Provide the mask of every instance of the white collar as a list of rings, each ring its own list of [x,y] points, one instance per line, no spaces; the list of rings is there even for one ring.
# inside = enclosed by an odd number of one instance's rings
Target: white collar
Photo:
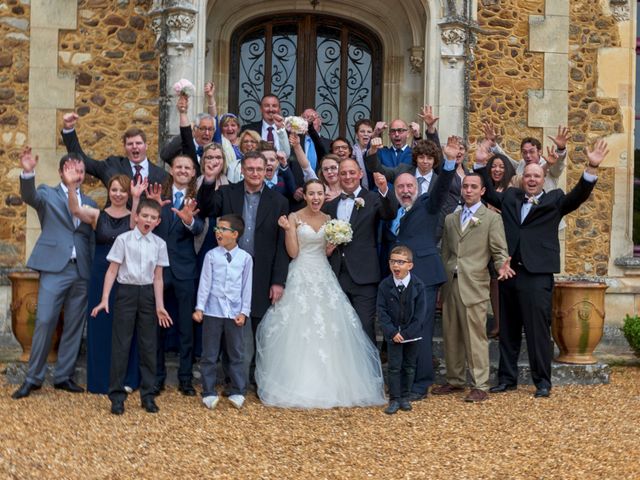
[[[394,283],[396,287],[402,285],[406,288],[408,287],[411,277],[410,271],[404,278],[399,280],[394,277],[393,276]]]

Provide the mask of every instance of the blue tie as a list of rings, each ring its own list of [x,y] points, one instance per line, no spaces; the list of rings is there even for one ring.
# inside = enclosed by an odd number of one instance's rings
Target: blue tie
[[[397,236],[399,232],[400,224],[400,222],[402,218],[406,213],[406,209],[404,207],[400,207],[398,210],[396,217],[393,221],[390,227],[391,232],[395,235]]]
[[[305,136],[305,151],[311,167],[314,171],[316,170],[317,160],[317,154],[312,140],[309,136]]]
[[[203,148],[202,146],[198,146],[196,150],[197,155],[198,157],[202,157],[203,153]]]
[[[174,194],[174,199],[173,206],[176,210],[180,210],[180,208],[182,204],[182,197],[185,195],[181,192],[179,191]],[[174,214],[174,219],[175,217],[175,212]]]

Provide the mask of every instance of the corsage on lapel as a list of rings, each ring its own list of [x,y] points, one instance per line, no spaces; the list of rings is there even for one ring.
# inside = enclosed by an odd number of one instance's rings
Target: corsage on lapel
[[[480,219],[474,216],[473,215],[470,219],[471,225],[473,227],[481,224],[482,223]]]
[[[365,202],[363,198],[362,197],[358,197],[354,199],[354,203],[357,210],[365,206]]]

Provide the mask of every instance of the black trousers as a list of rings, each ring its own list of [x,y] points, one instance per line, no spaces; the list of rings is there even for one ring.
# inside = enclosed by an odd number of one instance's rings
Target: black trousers
[[[533,382],[539,388],[551,388],[551,366],[553,347],[550,331],[552,306],[553,274],[548,273],[538,274],[531,273],[522,267],[516,267],[516,275],[512,278],[500,283],[500,342],[499,383],[514,385],[518,382],[518,358],[520,350],[523,327],[525,333],[529,360]]]
[[[342,266],[338,278],[341,287],[347,296],[358,316],[361,322],[364,331],[374,344],[376,344],[375,329],[376,302],[377,298],[377,284],[370,284],[360,285],[355,283],[344,266]],[[377,261],[373,259],[370,261]]]
[[[112,347],[109,392],[110,401],[122,401],[128,396],[124,388],[124,384],[127,371],[131,341],[135,330],[139,349],[141,378],[140,393],[141,399],[153,398],[152,391],[155,383],[156,371],[157,320],[155,308],[155,299],[152,285],[121,285],[117,292],[114,304],[114,317],[112,329]]]
[[[388,380],[389,400],[407,399],[410,393],[413,384],[416,371],[416,366],[420,341],[405,343],[396,343],[392,341],[387,341],[388,375]]]

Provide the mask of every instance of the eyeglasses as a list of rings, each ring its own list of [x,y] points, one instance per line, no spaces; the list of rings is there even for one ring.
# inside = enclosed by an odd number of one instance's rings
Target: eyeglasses
[[[227,232],[235,232],[236,230],[232,228],[228,227],[220,226],[216,226],[213,228],[214,232],[218,232],[222,233]]]
[[[406,132],[409,130],[406,128],[398,128],[394,129],[390,129],[389,132],[391,134],[397,134]]]
[[[322,167],[322,171],[327,172],[332,171],[336,171],[338,170],[338,166],[325,166],[327,167]]]
[[[349,146],[347,145],[333,145],[333,149],[336,150],[348,150],[349,148]]]
[[[261,167],[248,167],[250,168],[243,167],[244,170],[248,173],[263,173],[265,172],[265,168]]]
[[[212,133],[216,130],[215,129],[214,127],[202,127],[198,126],[197,128],[202,131],[210,133]]]
[[[397,265],[402,266],[408,263],[412,263],[406,260],[390,259],[389,262],[390,265]]]

